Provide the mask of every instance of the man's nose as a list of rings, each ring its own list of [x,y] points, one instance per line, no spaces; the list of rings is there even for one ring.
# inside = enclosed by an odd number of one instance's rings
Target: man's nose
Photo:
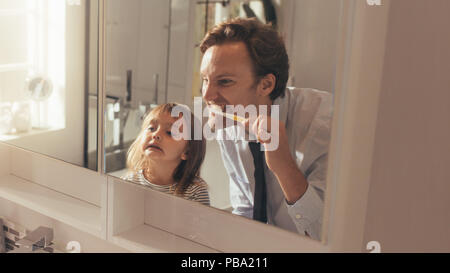
[[[205,83],[203,83],[202,88],[202,95],[205,101],[215,101],[217,98],[218,92],[217,88],[214,88],[211,84]]]

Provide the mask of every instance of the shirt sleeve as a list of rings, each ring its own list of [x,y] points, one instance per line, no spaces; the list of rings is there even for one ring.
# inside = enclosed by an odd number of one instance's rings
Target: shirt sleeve
[[[299,232],[305,234],[305,231],[312,239],[320,240],[321,234],[324,198],[325,184],[326,179],[323,174],[325,174],[327,166],[327,157],[325,154],[314,163],[315,168],[307,178],[308,184],[308,188],[301,198],[291,205],[286,202],[288,209],[288,213],[292,219],[296,227]]]
[[[308,183],[308,188],[301,198],[291,205],[286,202],[288,213],[293,221],[299,233],[308,234],[312,239],[320,240],[321,236],[322,223],[324,200],[324,195],[326,187],[326,178],[328,158],[328,153],[330,134],[330,120],[320,120],[315,125],[317,129],[315,131],[308,142],[309,147],[305,157],[308,156],[310,164],[305,168],[303,173]]]

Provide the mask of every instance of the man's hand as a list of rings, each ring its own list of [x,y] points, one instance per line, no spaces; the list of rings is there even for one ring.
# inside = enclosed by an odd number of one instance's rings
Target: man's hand
[[[255,135],[258,142],[262,143],[265,147],[265,158],[267,166],[276,176],[284,193],[286,200],[289,204],[295,203],[306,191],[308,184],[304,176],[297,166],[295,161],[290,154],[288,138],[286,132],[285,124],[281,121],[275,120],[265,115],[260,115],[254,120],[247,119],[244,125],[249,131],[249,133]],[[267,149],[269,145],[273,146]]]
[[[290,154],[288,140],[284,123],[280,121],[275,120],[265,115],[260,115],[254,120],[247,119],[245,126],[249,129],[249,133],[256,136],[257,141],[264,145],[266,149],[265,150],[266,163],[270,170],[275,173],[283,169],[284,165],[293,160]],[[269,145],[273,146],[269,149]]]

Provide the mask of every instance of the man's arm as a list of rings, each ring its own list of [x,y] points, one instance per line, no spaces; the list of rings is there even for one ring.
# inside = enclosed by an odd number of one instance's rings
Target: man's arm
[[[283,158],[279,160],[285,164],[277,168],[269,167],[276,177],[280,185],[286,200],[287,204],[291,205],[298,201],[303,195],[306,191],[308,187],[308,182],[303,174],[297,166],[292,158],[290,153]],[[266,153],[271,153],[270,151]]]
[[[278,130],[273,130],[274,128],[264,129],[272,135],[278,132],[279,144],[277,148],[265,151],[266,163],[268,167],[276,177],[284,194],[289,214],[299,233],[306,233],[313,238],[319,240],[322,224],[323,202],[324,202],[323,193],[325,191],[328,147],[329,133],[329,126],[322,122],[322,126],[315,127],[313,137],[308,140],[309,147],[316,147],[313,153],[308,152],[308,159],[312,161],[303,174],[292,155],[291,155],[284,124],[281,121]],[[258,128],[254,122],[253,133],[258,132]],[[265,145],[271,140],[265,141],[257,137]],[[265,124],[272,124],[268,122]]]
[[[308,183],[304,175],[298,167],[289,150],[289,144],[284,123],[280,121],[275,123],[271,121],[269,117],[265,116],[260,116],[251,124],[252,131],[256,136],[258,140],[266,146],[265,153],[266,163],[268,167],[276,177],[280,185],[288,204],[292,204],[299,200],[306,191],[308,187]],[[278,146],[273,149],[268,149],[268,146],[275,138],[278,142]],[[266,135],[264,135],[267,131],[271,137],[265,140]],[[278,124],[277,128],[271,128],[271,124]],[[263,129],[262,125],[267,126]]]

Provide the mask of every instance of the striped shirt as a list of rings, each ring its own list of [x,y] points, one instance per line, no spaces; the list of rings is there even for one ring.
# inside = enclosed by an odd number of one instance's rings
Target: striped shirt
[[[195,201],[210,206],[209,192],[208,194],[207,184],[204,180],[200,178],[196,178],[196,180],[188,186],[184,193],[182,197],[185,199]],[[159,185],[152,183],[146,179],[141,169],[138,173],[129,173],[125,175],[122,179],[141,184],[146,186],[150,188],[164,193],[173,194],[175,193],[175,189],[176,183],[171,185]]]

